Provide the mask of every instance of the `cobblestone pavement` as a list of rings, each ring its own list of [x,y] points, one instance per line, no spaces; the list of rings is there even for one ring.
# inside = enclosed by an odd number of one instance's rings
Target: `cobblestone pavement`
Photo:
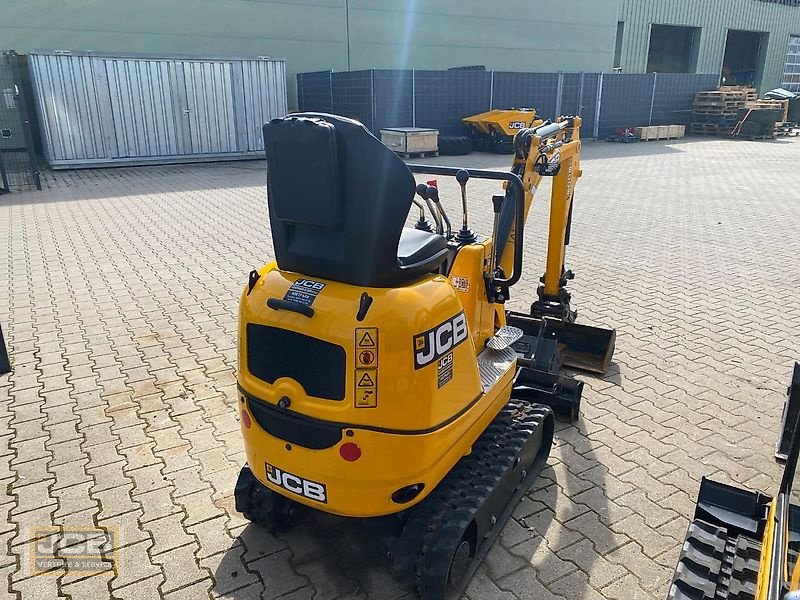
[[[47,175],[46,190],[0,197],[0,317],[13,359],[14,373],[0,378],[0,542],[1,597],[94,599],[283,598],[402,598],[378,556],[354,524],[328,519],[324,528],[312,522],[275,538],[247,523],[233,510],[233,485],[244,458],[237,419],[235,387],[237,303],[249,270],[272,257],[265,205],[263,162],[78,171]],[[692,141],[630,145],[586,144],[568,261],[578,277],[570,284],[583,321],[617,328],[617,351],[609,373],[601,378],[587,376],[582,419],[575,425],[560,424],[549,465],[520,505],[468,589],[469,599],[664,598],[702,475],[770,491],[779,472],[771,458],[792,361],[800,358],[800,246],[797,190],[800,140],[772,142]],[[117,572],[91,576],[54,567],[50,575],[32,576],[30,538],[53,539],[47,525],[116,528]],[[526,278],[514,290],[512,308],[526,308],[542,268],[547,200],[538,202],[527,235]],[[470,185],[474,228],[489,232],[491,184]],[[475,154],[462,160],[472,166],[505,166],[507,158]],[[455,222],[460,216],[454,184],[441,186]],[[72,546],[62,541],[55,551],[62,561]]]

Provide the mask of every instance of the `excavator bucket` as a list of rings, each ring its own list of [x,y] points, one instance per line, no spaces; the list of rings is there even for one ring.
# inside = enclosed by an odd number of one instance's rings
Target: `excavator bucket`
[[[565,366],[596,373],[605,373],[614,352],[616,336],[615,330],[567,322],[556,319],[542,319],[519,313],[508,313],[509,324],[522,329],[525,335],[514,346],[519,356],[530,360],[535,354],[540,338],[556,340],[560,353],[561,363]]]

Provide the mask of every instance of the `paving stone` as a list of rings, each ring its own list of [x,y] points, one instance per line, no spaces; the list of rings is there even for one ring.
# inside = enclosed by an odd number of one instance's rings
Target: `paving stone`
[[[357,581],[347,576],[337,563],[338,559],[334,553],[322,559],[295,565],[294,569],[297,574],[307,579],[316,591],[315,600],[331,600],[342,597],[354,596],[359,592],[360,586]]]
[[[523,565],[533,568],[537,574],[537,578],[546,586],[576,569],[574,564],[559,557],[549,545],[547,540],[539,537],[519,543],[508,550],[511,555],[523,559]],[[496,581],[507,573],[496,573],[489,562],[489,572]],[[508,574],[516,570],[507,568]],[[509,567],[514,563],[508,563]]]
[[[294,562],[289,551],[285,550],[259,559],[248,564],[248,568],[257,571],[265,585],[264,598],[272,599],[305,586],[309,583],[308,579],[298,574],[293,567]]]
[[[196,583],[209,577],[208,572],[198,566],[195,556],[197,548],[196,542],[172,549],[152,557],[153,563],[161,566],[166,578],[161,587],[162,594],[166,594],[177,589]]]
[[[113,590],[113,595],[121,600],[162,600],[162,596],[158,588],[164,580],[164,576],[160,573],[154,576],[148,577]],[[114,588],[113,581],[112,588]]]
[[[555,600],[560,598],[551,592],[537,579],[535,570],[532,567],[519,570],[494,582],[501,591],[511,592],[515,596],[521,600]]]
[[[145,526],[152,536],[154,544],[149,551],[150,556],[154,557],[162,553],[187,544],[193,543],[196,539],[185,531],[183,521],[186,517],[182,512],[178,512],[169,516],[147,522]]]
[[[203,598],[210,598],[210,591],[213,586],[213,581],[209,578],[188,586],[166,594],[164,597],[165,600],[199,600]]]
[[[199,563],[201,567],[211,573],[214,583],[212,594],[216,596],[230,594],[237,590],[255,585],[259,587],[259,595],[263,590],[263,585],[257,571],[247,566],[243,560],[243,548],[237,546],[223,552],[200,559]]]
[[[198,558],[204,558],[211,555],[226,551],[242,543],[233,535],[229,531],[227,527],[229,519],[226,515],[222,515],[190,526],[186,524],[186,531],[198,538],[200,546],[198,553]]]
[[[597,554],[593,542],[597,541],[593,538],[582,540],[558,552],[559,557],[576,565],[589,576],[590,583],[595,589],[599,589],[616,579],[624,575],[626,571],[622,566],[613,564]]]
[[[118,577],[111,581],[112,591],[136,582],[156,576],[163,578],[162,570],[156,565],[152,563],[147,553],[152,543],[151,539],[125,546],[118,550],[117,554],[119,562]],[[134,597],[138,594],[138,590],[134,593]],[[122,537],[124,543],[125,538]]]

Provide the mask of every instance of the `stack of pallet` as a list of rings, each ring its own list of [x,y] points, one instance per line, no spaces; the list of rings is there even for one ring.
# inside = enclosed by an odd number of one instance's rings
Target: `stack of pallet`
[[[746,106],[749,101],[757,100],[757,93],[754,88],[739,86],[724,86],[717,90],[697,93],[693,104],[693,115],[691,127],[691,133],[697,135],[712,135],[717,136],[728,135],[732,132],[738,121],[738,111]]]
[[[747,109],[762,111],[778,111],[779,119],[775,124],[774,132],[776,136],[795,136],[800,134],[800,128],[797,123],[790,122],[789,117],[789,100],[761,99],[757,99],[746,104]]]

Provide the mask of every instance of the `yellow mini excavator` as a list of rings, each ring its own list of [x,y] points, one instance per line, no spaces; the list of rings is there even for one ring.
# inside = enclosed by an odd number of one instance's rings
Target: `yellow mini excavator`
[[[513,140],[515,135],[521,130],[531,128],[544,123],[543,119],[537,115],[536,109],[530,108],[512,108],[508,109],[494,109],[462,119],[463,123],[469,127],[471,136],[472,149],[482,151],[504,154],[510,154],[514,151]]]
[[[577,418],[583,384],[562,374],[562,363],[603,373],[613,353],[615,332],[576,324],[565,287],[572,274],[564,268],[574,187],[580,175],[580,117],[568,117],[517,133],[512,173],[407,165],[356,121],[328,114],[302,113],[272,121],[263,127],[268,173],[268,207],[276,261],[251,272],[240,303],[238,390],[247,461],[235,488],[236,509],[252,521],[272,529],[290,528],[299,506],[359,519],[376,532],[396,577],[428,600],[458,597],[519,499],[548,458],[554,428],[553,412]],[[522,278],[524,227],[535,189],[546,176],[552,179],[547,267],[531,315],[505,311],[510,288]],[[468,225],[467,183],[476,178],[501,182],[493,199],[494,221],[491,237],[473,232]],[[413,172],[455,177],[461,188],[462,228],[454,232],[435,185],[416,184]],[[403,227],[413,204],[422,212],[416,228]]]
[[[800,364],[796,364],[784,409],[783,424],[776,457],[785,461],[785,469],[775,497],[702,478],[694,518],[689,526],[667,600],[800,600],[800,508],[798,484],[795,479],[800,449],[800,438],[797,434],[800,423]]]

